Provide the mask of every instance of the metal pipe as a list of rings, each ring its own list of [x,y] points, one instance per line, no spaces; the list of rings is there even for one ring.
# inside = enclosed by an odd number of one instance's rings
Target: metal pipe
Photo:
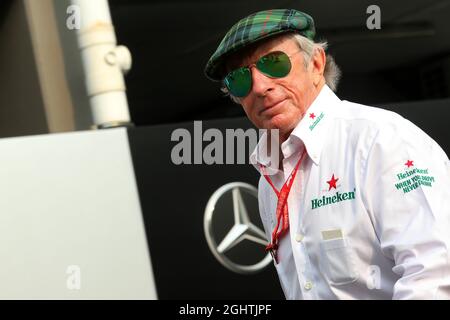
[[[86,80],[86,84],[87,90],[90,100],[92,115],[95,127],[102,128],[131,125],[131,123],[126,93],[125,81],[123,76],[131,67],[132,60],[129,50],[123,46],[118,46],[107,0],[71,0],[72,5],[78,6],[80,17],[80,29],[77,30],[78,42],[81,53]]]

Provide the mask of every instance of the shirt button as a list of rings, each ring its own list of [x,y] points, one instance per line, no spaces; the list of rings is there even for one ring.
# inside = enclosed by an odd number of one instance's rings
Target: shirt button
[[[307,281],[304,286],[305,289],[308,290],[312,289],[313,285],[312,282],[308,281]]]
[[[295,238],[297,242],[301,242],[303,239],[303,235],[301,234],[296,234],[296,237]]]

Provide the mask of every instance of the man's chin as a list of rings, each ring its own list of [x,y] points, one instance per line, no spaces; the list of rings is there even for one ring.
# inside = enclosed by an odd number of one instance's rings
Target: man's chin
[[[275,129],[282,130],[286,128],[287,126],[287,122],[285,118],[282,114],[280,114],[272,117],[264,122],[263,125],[265,129]]]

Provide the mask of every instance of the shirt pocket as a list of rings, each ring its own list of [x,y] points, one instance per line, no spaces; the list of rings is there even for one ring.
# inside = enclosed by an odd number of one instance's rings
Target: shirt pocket
[[[352,249],[344,238],[337,238],[339,239],[324,240],[320,243],[322,258],[322,262],[324,270],[332,284],[341,285],[351,283],[358,279],[358,274],[356,270],[354,254]]]

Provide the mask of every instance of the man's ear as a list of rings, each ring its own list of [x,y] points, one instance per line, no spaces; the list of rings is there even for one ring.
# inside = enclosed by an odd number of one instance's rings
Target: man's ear
[[[324,49],[319,47],[314,50],[314,53],[312,61],[313,82],[316,86],[320,84],[324,76],[324,72],[326,61],[326,57]]]

